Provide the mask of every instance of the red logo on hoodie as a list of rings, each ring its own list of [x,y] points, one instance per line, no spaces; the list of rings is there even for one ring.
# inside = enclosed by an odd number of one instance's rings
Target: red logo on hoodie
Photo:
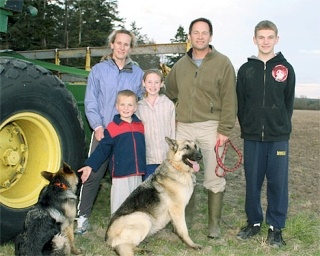
[[[278,65],[274,67],[272,71],[272,75],[277,82],[283,82],[287,79],[288,73],[288,69],[283,65]]]

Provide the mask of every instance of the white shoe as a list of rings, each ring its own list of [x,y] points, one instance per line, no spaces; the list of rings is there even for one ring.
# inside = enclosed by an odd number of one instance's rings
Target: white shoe
[[[90,224],[89,223],[88,218],[87,218],[83,216],[79,216],[77,219],[77,227],[74,232],[74,233],[78,235],[82,235],[86,233],[90,228]]]

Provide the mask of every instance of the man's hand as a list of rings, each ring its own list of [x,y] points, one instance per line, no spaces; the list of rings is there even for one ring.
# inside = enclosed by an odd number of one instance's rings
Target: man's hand
[[[218,133],[217,135],[217,139],[220,143],[219,142],[219,147],[223,146],[227,141],[229,139],[228,136],[223,135]]]

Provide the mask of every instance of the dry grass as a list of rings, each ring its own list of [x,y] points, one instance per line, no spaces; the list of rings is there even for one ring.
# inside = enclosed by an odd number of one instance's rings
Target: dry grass
[[[211,240],[207,238],[207,199],[206,192],[200,185],[196,187],[199,199],[193,227],[190,231],[191,238],[196,242],[203,245],[203,249],[198,251],[189,248],[173,233],[170,225],[165,229],[157,234],[146,239],[140,246],[151,251],[150,255],[158,256],[207,255],[245,256],[250,255],[279,255],[283,256],[296,255],[320,255],[319,241],[320,235],[320,210],[319,205],[320,195],[319,190],[320,186],[320,164],[319,160],[320,142],[320,111],[311,111],[295,110],[293,118],[293,130],[290,142],[290,162],[289,187],[290,199],[287,226],[282,233],[287,245],[277,249],[270,248],[265,243],[267,232],[267,226],[263,225],[261,234],[249,241],[239,241],[235,237],[240,227],[247,223],[244,211],[245,185],[244,175],[242,167],[232,173],[227,173],[227,189],[225,193],[222,221],[222,227],[223,237],[218,240]],[[104,235],[109,219],[109,200],[110,184],[106,179],[102,184],[101,189],[94,207],[92,216],[90,220],[94,229],[81,237],[76,237],[76,242],[83,250],[85,255],[117,255],[104,245]],[[230,138],[236,146],[242,150],[242,141],[239,137],[239,128],[238,125]],[[1,247],[0,255],[14,255],[13,245],[10,243]],[[231,166],[236,163],[236,154],[230,152],[226,164]],[[262,201],[264,209],[266,205],[265,186],[262,195]]]

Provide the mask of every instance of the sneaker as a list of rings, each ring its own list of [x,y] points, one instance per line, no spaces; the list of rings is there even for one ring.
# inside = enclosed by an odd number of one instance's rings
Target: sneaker
[[[270,227],[268,231],[268,236],[266,242],[268,244],[272,247],[277,248],[281,247],[282,245],[286,245],[286,244],[282,237],[281,229],[273,228],[273,231]]]
[[[237,238],[241,240],[245,240],[250,238],[254,236],[260,232],[261,227],[257,225],[256,226],[247,224],[249,225],[246,226],[241,228],[240,232],[237,234]]]
[[[77,218],[77,227],[74,232],[74,233],[78,235],[82,235],[86,233],[90,228],[90,226],[88,218],[87,218],[83,216],[79,216],[81,217]]]

